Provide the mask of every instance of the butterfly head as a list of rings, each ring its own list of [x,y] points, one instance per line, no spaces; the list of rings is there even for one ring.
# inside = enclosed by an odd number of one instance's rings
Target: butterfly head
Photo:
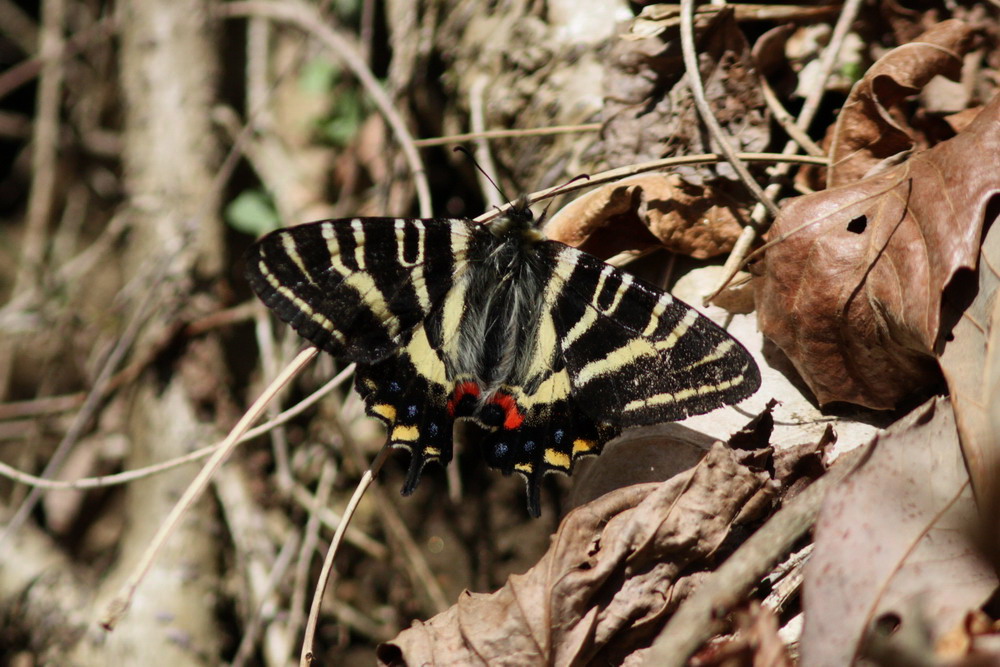
[[[489,228],[490,232],[496,237],[506,239],[513,237],[519,237],[523,240],[530,243],[537,242],[545,239],[544,234],[539,230],[545,214],[536,222],[527,197],[522,195],[517,201],[513,202],[510,209],[502,216],[494,221]]]

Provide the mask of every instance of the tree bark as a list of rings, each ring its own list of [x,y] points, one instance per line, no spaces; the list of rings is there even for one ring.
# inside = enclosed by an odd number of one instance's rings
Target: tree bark
[[[168,2],[129,0],[120,5],[121,31],[120,68],[125,99],[124,172],[128,193],[130,232],[125,259],[125,277],[133,289],[132,312],[145,308],[148,319],[138,346],[164,329],[193,294],[195,281],[215,278],[223,265],[222,228],[216,216],[220,196],[215,182],[220,155],[210,122],[218,83],[212,2],[204,0],[172,0]],[[140,586],[130,610],[111,634],[91,628],[68,660],[72,664],[196,665],[218,663],[221,633],[216,624],[215,598],[218,590],[216,518],[212,503],[204,498],[191,509],[177,532],[171,537]],[[165,381],[150,370],[135,384],[126,426],[131,445],[125,466],[131,468],[180,456],[211,438],[211,429],[200,421],[186,374],[178,372],[191,350],[184,350],[173,360]],[[97,592],[94,618],[114,594],[193,475],[189,469],[179,469],[127,487],[126,522],[117,561]]]

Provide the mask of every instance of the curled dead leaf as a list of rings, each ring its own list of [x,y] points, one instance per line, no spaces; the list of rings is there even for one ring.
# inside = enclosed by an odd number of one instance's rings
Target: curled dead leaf
[[[1000,290],[1000,225],[996,224],[997,207],[994,203],[986,214],[990,217],[980,250],[976,279],[958,283],[946,296],[946,308],[961,314],[944,345],[939,361],[947,383],[953,403],[965,460],[979,504],[985,515],[994,516],[1000,508],[1000,420],[997,409],[1000,404],[1000,299],[996,298]],[[951,303],[949,297],[956,297],[960,303]]]
[[[963,56],[972,45],[974,33],[970,26],[953,18],[937,24],[915,40],[894,49],[876,62],[854,86],[838,117],[830,150],[831,165],[828,171],[827,187],[834,187],[855,182],[889,159],[913,149],[917,143],[917,133],[909,122],[909,111],[905,104],[906,100],[938,74],[957,81],[960,74]]]
[[[730,251],[741,230],[740,218],[744,215],[727,196],[716,187],[691,185],[675,174],[651,174],[633,177],[594,190],[563,207],[546,225],[546,234],[551,238],[605,257],[627,250],[644,249],[661,245],[670,251],[700,259],[712,257]]]
[[[840,400],[885,410],[939,378],[933,354],[939,347],[942,324],[942,294],[958,273],[976,268],[983,223],[989,201],[1000,189],[1000,174],[992,167],[1000,153],[1000,99],[995,97],[965,131],[891,169],[857,183],[798,198],[786,204],[767,237],[773,244],[757,267],[754,284],[760,329],[786,353],[821,404]]]
[[[511,577],[504,588],[492,594],[465,593],[454,607],[424,623],[418,623],[378,649],[380,664],[521,664],[600,664],[619,661],[648,644],[680,599],[680,573],[694,563],[711,555],[725,539],[744,504],[767,483],[768,475],[740,464],[734,451],[721,444],[716,444],[696,467],[663,483],[635,485],[615,491],[570,512],[562,522],[549,551],[527,574]]]

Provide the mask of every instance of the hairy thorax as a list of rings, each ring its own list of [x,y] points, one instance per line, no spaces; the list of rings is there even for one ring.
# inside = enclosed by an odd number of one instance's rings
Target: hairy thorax
[[[544,300],[545,270],[534,251],[535,241],[518,230],[512,230],[498,239],[498,243],[480,258],[480,270],[467,273],[459,279],[465,283],[464,325],[458,333],[461,342],[454,349],[458,356],[454,360],[456,375],[473,378],[481,388],[484,401],[503,386],[525,384],[536,345],[539,318]]]

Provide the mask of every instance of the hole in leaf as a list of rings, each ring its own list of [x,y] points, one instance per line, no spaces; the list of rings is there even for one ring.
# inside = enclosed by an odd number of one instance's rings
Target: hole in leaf
[[[864,232],[868,223],[867,216],[861,215],[849,221],[847,228],[848,231],[856,234],[860,234]]]
[[[897,631],[901,624],[902,620],[900,616],[893,612],[888,612],[878,617],[873,623],[873,630],[884,636],[888,636]]]

